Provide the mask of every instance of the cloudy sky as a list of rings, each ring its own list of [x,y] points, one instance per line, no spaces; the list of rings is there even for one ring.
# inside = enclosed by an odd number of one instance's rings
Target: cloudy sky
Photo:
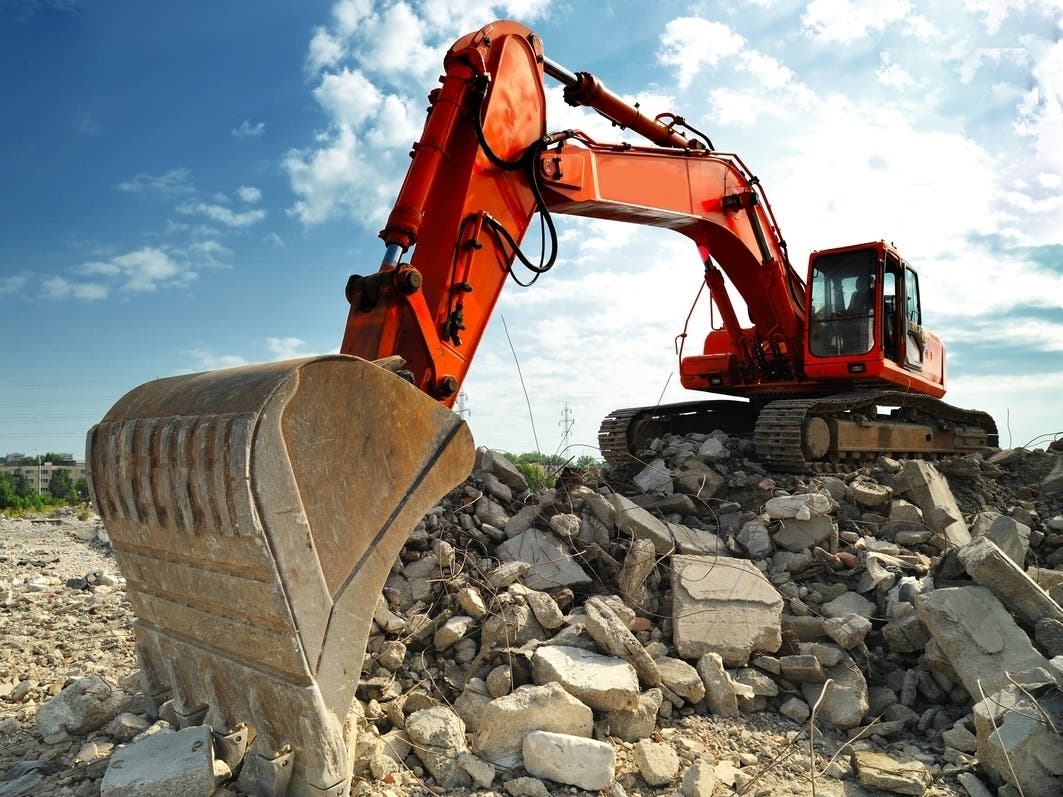
[[[738,153],[763,182],[799,272],[811,250],[881,238],[893,241],[921,275],[925,321],[949,346],[949,402],[993,413],[1005,445],[1063,432],[1063,3],[1059,0],[893,0],[749,0],[745,3],[428,0],[424,2],[104,2],[89,0],[0,0],[0,74],[6,117],[0,131],[0,306],[7,340],[0,377],[0,452],[83,451],[84,432],[126,390],[153,377],[336,350],[347,318],[343,289],[348,274],[375,271],[383,251],[376,234],[394,199],[446,49],[456,38],[497,18],[517,18],[541,34],[547,55],[570,69],[594,72],[614,91],[654,114],[672,110],[709,134],[718,149]],[[504,450],[593,453],[598,423],[613,408],[697,398],[679,388],[674,347],[702,278],[697,253],[684,237],[612,223],[565,219],[558,265],[532,288],[507,287],[462,391],[477,442]],[[601,141],[618,137],[601,119],[566,107],[550,87],[549,128],[581,127]],[[690,325],[691,346],[708,330],[708,308],[700,304]]]

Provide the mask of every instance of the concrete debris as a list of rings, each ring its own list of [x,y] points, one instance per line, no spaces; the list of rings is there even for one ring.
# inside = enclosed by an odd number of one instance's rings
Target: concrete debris
[[[205,726],[195,726],[173,733],[155,735],[131,745],[119,748],[112,756],[101,784],[100,797],[127,797],[132,794],[141,797],[172,797],[177,794],[192,797],[210,797],[215,791],[214,759],[210,729]]]
[[[459,764],[459,756],[468,752],[464,723],[455,712],[443,705],[416,711],[405,719],[405,730],[412,742],[415,753],[441,788],[447,789],[469,785],[471,779],[468,772]]]
[[[852,765],[857,774],[862,785],[898,794],[911,795],[923,795],[933,780],[933,776],[927,766],[919,761],[901,762],[880,753],[869,751],[857,751],[852,754]]]
[[[424,516],[395,564],[377,604],[352,716],[354,791],[360,797],[407,797],[419,788],[558,797],[576,789],[624,797],[653,788],[706,797],[719,793],[788,794],[809,769],[806,728],[815,712],[815,750],[824,794],[858,793],[1035,795],[1060,793],[1063,659],[1063,460],[1057,451],[988,452],[931,463],[882,459],[836,475],[769,475],[755,459],[751,440],[718,433],[651,440],[638,465],[535,489],[507,459],[481,448],[475,474]],[[209,794],[284,793],[291,752],[268,758],[232,747],[232,729],[183,724],[218,721],[146,693],[136,667],[122,583],[92,521],[73,525],[46,551],[47,531],[0,517],[0,612],[16,620],[0,657],[0,796],[29,793],[50,797],[153,793],[154,785],[125,785],[133,761],[160,784],[179,776],[190,783],[157,787],[169,794]],[[67,641],[99,616],[86,652]],[[94,557],[66,567],[64,556],[84,549]],[[205,743],[193,750],[184,745],[193,730]]]
[[[914,504],[919,507],[926,523],[935,534],[930,543],[941,551],[965,545],[971,538],[968,526],[945,477],[930,463],[918,460],[909,460],[904,463],[903,474],[908,494]]]
[[[975,517],[970,530],[973,538],[986,538],[995,543],[1020,569],[1024,565],[1030,544],[1031,528],[1024,523],[995,511],[987,510],[981,512]]]
[[[710,652],[717,652],[727,666],[741,666],[747,663],[752,652],[774,652],[781,646],[781,618],[784,600],[753,562],[738,558],[682,556],[672,556],[671,566],[673,598],[673,641],[679,656],[685,659],[696,659]]]
[[[916,603],[920,617],[972,698],[993,694],[1008,685],[1010,675],[1047,666],[1048,660],[1036,650],[1029,638],[990,590],[980,585],[940,589],[918,596]]]
[[[590,708],[567,692],[560,684],[551,683],[540,686],[525,685],[517,688],[512,694],[490,701],[482,710],[477,730],[472,739],[472,751],[497,766],[511,768],[521,765],[523,738],[532,730],[543,730],[570,735],[591,737],[593,730],[593,713]]]
[[[571,785],[589,791],[607,790],[613,781],[616,762],[616,752],[611,744],[581,737],[543,731],[532,731],[525,736],[522,749],[526,770],[532,775],[539,778],[547,778],[558,783]]]
[[[638,678],[633,667],[622,659],[567,646],[543,646],[536,650],[531,661],[533,679],[537,684],[558,683],[568,692],[595,711],[630,711],[638,707],[639,691]]]
[[[1063,688],[1053,682],[1027,686],[1008,685],[977,703],[974,710],[978,760],[998,779],[1020,788],[1027,797],[1047,797],[1063,793]]]
[[[64,688],[57,696],[41,705],[35,715],[36,725],[43,737],[61,739],[70,734],[79,734],[94,730],[110,722],[119,712],[125,698],[123,693],[100,677],[93,675],[78,679]]]

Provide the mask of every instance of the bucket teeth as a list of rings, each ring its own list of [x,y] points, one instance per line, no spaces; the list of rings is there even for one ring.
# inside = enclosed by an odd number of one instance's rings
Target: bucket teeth
[[[342,795],[348,791],[353,742],[346,727],[374,610],[386,576],[411,530],[433,503],[469,474],[474,448],[466,425],[454,414],[388,371],[356,358],[336,355],[175,377],[145,384],[124,396],[88,435],[91,495],[105,523],[136,614],[135,629],[146,688],[153,696],[170,694],[183,722],[205,722],[221,730],[247,723],[251,743],[245,760],[275,761],[277,751],[291,746],[290,784],[262,783],[260,792],[281,795]]]

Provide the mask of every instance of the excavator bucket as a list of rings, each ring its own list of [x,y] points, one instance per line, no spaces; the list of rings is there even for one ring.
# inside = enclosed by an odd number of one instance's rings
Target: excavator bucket
[[[218,758],[234,757],[246,746],[239,786],[266,797],[346,796],[350,786],[354,723],[347,722],[377,601],[394,560],[415,524],[444,493],[465,478],[474,462],[471,434],[459,417],[389,371],[359,358],[337,355],[258,365],[152,381],[131,391],[87,434],[92,497],[106,525],[136,616],[135,631],[145,684],[157,704],[169,699],[181,725],[208,724],[214,731]]]

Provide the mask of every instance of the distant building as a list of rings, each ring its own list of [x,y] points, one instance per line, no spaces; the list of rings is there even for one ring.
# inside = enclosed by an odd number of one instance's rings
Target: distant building
[[[70,472],[71,480],[75,483],[82,478],[87,478],[87,467],[85,461],[75,460],[68,460],[56,462],[42,461],[35,459],[25,459],[15,462],[6,462],[0,465],[0,472],[6,472],[14,475],[19,474],[40,494],[46,493],[52,475],[59,470],[64,470]]]

